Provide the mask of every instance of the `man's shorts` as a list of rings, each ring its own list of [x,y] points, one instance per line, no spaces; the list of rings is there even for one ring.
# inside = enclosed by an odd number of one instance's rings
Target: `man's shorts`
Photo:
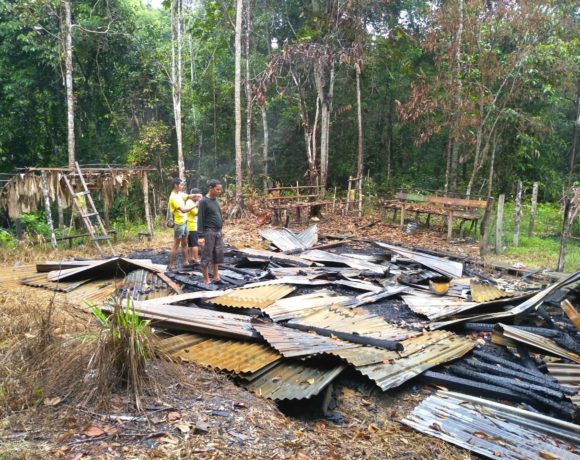
[[[201,248],[201,256],[200,265],[203,267],[207,267],[211,264],[219,263],[223,263],[224,259],[224,246],[221,232],[207,231],[204,234],[205,244]]]
[[[188,233],[188,247],[197,247],[198,245],[198,232],[196,231],[192,231]]]
[[[185,222],[184,224],[176,225],[174,227],[174,239],[179,240],[187,236],[188,234],[187,224]]]

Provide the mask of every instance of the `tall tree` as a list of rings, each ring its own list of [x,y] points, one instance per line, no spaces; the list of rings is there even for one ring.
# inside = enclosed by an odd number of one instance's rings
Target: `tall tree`
[[[242,168],[241,124],[241,48],[242,46],[241,41],[243,14],[243,0],[236,0],[235,43],[235,93],[234,97],[235,113],[235,170],[236,174],[235,207],[231,215],[240,215],[243,209],[243,192],[242,187],[243,183]]]
[[[182,0],[171,0],[171,54],[172,58],[171,63],[171,82],[173,103],[177,148],[177,160],[179,176],[182,180],[185,180],[185,166],[183,152],[182,119],[181,103],[182,87],[183,63],[183,7]]]
[[[72,24],[72,18],[70,0],[63,0],[64,12],[63,42],[64,46],[65,62],[66,108],[67,106],[67,125],[68,165],[71,169],[75,167],[75,134],[74,111],[73,77]]]

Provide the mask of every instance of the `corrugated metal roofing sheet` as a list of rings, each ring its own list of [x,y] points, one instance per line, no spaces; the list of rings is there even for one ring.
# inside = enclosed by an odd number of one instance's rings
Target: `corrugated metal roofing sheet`
[[[456,336],[453,336],[443,339],[432,345],[424,349],[411,354],[406,357],[394,360],[393,362],[374,365],[357,367],[357,370],[377,383],[377,384],[383,391],[400,385],[406,381],[420,374],[426,370],[437,365],[460,357],[476,346],[476,341]]]
[[[580,426],[565,422],[533,412],[458,393],[440,391],[426,399],[418,406],[401,422],[419,431],[444,440],[492,459],[502,458],[518,460],[527,459],[580,459],[580,449],[578,443],[580,436]]]
[[[495,325],[492,334],[492,342],[496,344],[507,346],[512,346],[519,342],[543,351],[549,354],[565,358],[580,364],[580,356],[561,347],[552,340],[530,332],[519,329],[514,327],[499,323]]]
[[[441,297],[429,294],[416,292],[412,295],[401,295],[402,299],[409,307],[414,312],[425,316],[432,320],[443,318],[457,314],[466,311],[480,304],[476,302],[469,302],[460,298],[448,296]]]
[[[260,396],[274,400],[294,400],[307,399],[318,394],[340,374],[345,367],[344,365],[323,367],[320,365],[310,365],[306,363],[298,362],[284,361],[279,364],[258,378],[249,383],[245,384],[246,388]]]
[[[254,328],[270,345],[281,353],[285,357],[295,357],[312,355],[331,351],[341,349],[351,348],[361,346],[340,340],[325,337],[312,333],[304,332],[278,325],[279,324],[255,320],[251,323]]]
[[[244,341],[225,340],[212,338],[183,348],[173,354],[174,356],[187,361],[192,361],[196,363],[218,369],[230,371],[237,374],[241,374],[254,373],[280,360],[282,356],[267,345]]]
[[[473,280],[471,280],[470,287],[472,300],[476,302],[486,302],[506,297],[512,297],[515,295],[509,292],[503,291],[492,285],[484,284],[476,282]]]
[[[277,322],[293,318],[302,317],[311,313],[316,310],[332,305],[350,303],[352,298],[345,296],[340,296],[332,291],[326,290],[319,290],[313,293],[305,295],[291,297],[277,301],[263,310],[271,319]]]
[[[339,357],[355,367],[363,366],[386,362],[399,357],[396,352],[391,351],[375,347],[367,346],[361,346],[361,347],[339,350],[330,351],[328,353]]]
[[[382,316],[369,313],[359,312],[339,306],[332,306],[332,307],[321,309],[311,313],[308,316],[291,320],[289,324],[299,324],[305,326],[313,326],[319,328],[348,333],[352,333],[363,336],[395,341],[400,341],[410,337],[420,335],[421,332],[399,327],[397,325],[387,322]]]
[[[98,304],[115,295],[117,287],[123,284],[123,278],[115,280],[114,279],[98,280],[91,281],[82,285],[76,289],[66,294],[66,297],[69,302],[80,305],[88,301],[94,303]]]
[[[271,286],[263,286],[248,288],[233,289],[227,292],[223,295],[212,299],[207,302],[211,303],[234,308],[252,308],[263,309],[294,291],[296,287],[285,285],[275,285]]]
[[[308,248],[313,246],[317,243],[318,239],[318,229],[317,224],[313,224],[296,236],[304,246]]]
[[[377,246],[391,251],[403,257],[410,259],[451,278],[460,278],[463,274],[463,263],[450,260],[424,253],[417,252],[400,247],[380,242],[372,242]]]
[[[281,250],[285,251],[302,250],[307,248],[297,236],[291,231],[285,228],[276,229],[272,228],[268,228],[259,230],[259,234],[265,239],[269,241]]]
[[[55,282],[47,281],[47,277],[46,273],[35,273],[35,274],[21,278],[20,282],[24,285],[52,290],[53,291],[67,293],[90,281],[90,279],[83,280],[70,282]]]
[[[181,334],[171,337],[166,338],[159,341],[156,348],[162,353],[168,354],[172,354],[189,346],[191,346],[206,340],[209,338],[203,335],[190,333],[188,334]]]
[[[163,325],[167,325],[177,329],[193,331],[197,333],[214,335],[237,338],[255,338],[259,337],[250,324],[250,316],[224,312],[220,312],[202,308],[194,307],[187,307],[171,305],[144,305],[134,303],[134,309],[141,317],[153,320]]]
[[[549,372],[561,385],[576,389],[577,394],[569,397],[576,406],[580,406],[580,365],[576,364],[558,363],[547,363],[547,367]]]
[[[384,274],[388,267],[386,267],[355,258],[348,257],[344,255],[337,254],[326,251],[318,250],[310,250],[302,253],[301,258],[312,261],[317,262],[338,263],[346,265],[352,268],[355,268],[361,270],[367,270],[373,272],[373,273]]]
[[[580,270],[565,279],[549,286],[545,289],[537,293],[518,305],[506,311],[502,311],[497,313],[490,313],[477,315],[469,317],[465,317],[434,323],[429,325],[429,329],[436,329],[445,327],[463,322],[484,322],[490,320],[495,320],[497,321],[519,315],[532,309],[536,309],[542,305],[543,301],[559,289],[576,283],[580,281]],[[517,301],[517,299],[506,299],[508,301]]]

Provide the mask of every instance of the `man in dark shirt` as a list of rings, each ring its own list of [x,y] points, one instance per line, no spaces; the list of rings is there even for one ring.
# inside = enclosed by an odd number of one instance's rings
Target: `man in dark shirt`
[[[213,179],[208,181],[208,190],[207,195],[203,197],[199,204],[198,219],[198,243],[201,249],[201,257],[200,264],[205,283],[209,285],[209,274],[208,269],[210,264],[212,264],[213,270],[213,279],[214,283],[220,282],[219,269],[219,263],[222,263],[224,258],[224,251],[222,231],[223,221],[220,207],[217,198],[220,194],[222,189],[222,184],[217,180]]]

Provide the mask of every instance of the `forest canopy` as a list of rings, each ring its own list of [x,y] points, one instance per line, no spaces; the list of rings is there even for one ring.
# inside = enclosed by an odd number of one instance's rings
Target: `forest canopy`
[[[246,184],[261,187],[265,177],[287,183],[314,181],[344,188],[350,175],[370,176],[380,191],[405,187],[480,195],[513,191],[517,180],[539,183],[543,199],[557,199],[578,178],[576,165],[580,91],[580,14],[575,1],[517,1],[322,0],[302,1],[238,0],[243,10],[241,25],[242,137],[243,177]],[[177,151],[182,150],[185,167],[198,183],[210,177],[235,176],[235,100],[236,2],[167,0],[158,8],[137,0],[26,0],[0,3],[0,172],[9,173],[26,166],[62,166],[67,164],[66,6],[70,6],[75,157],[81,164],[128,164],[158,167],[173,175],[179,168]]]

